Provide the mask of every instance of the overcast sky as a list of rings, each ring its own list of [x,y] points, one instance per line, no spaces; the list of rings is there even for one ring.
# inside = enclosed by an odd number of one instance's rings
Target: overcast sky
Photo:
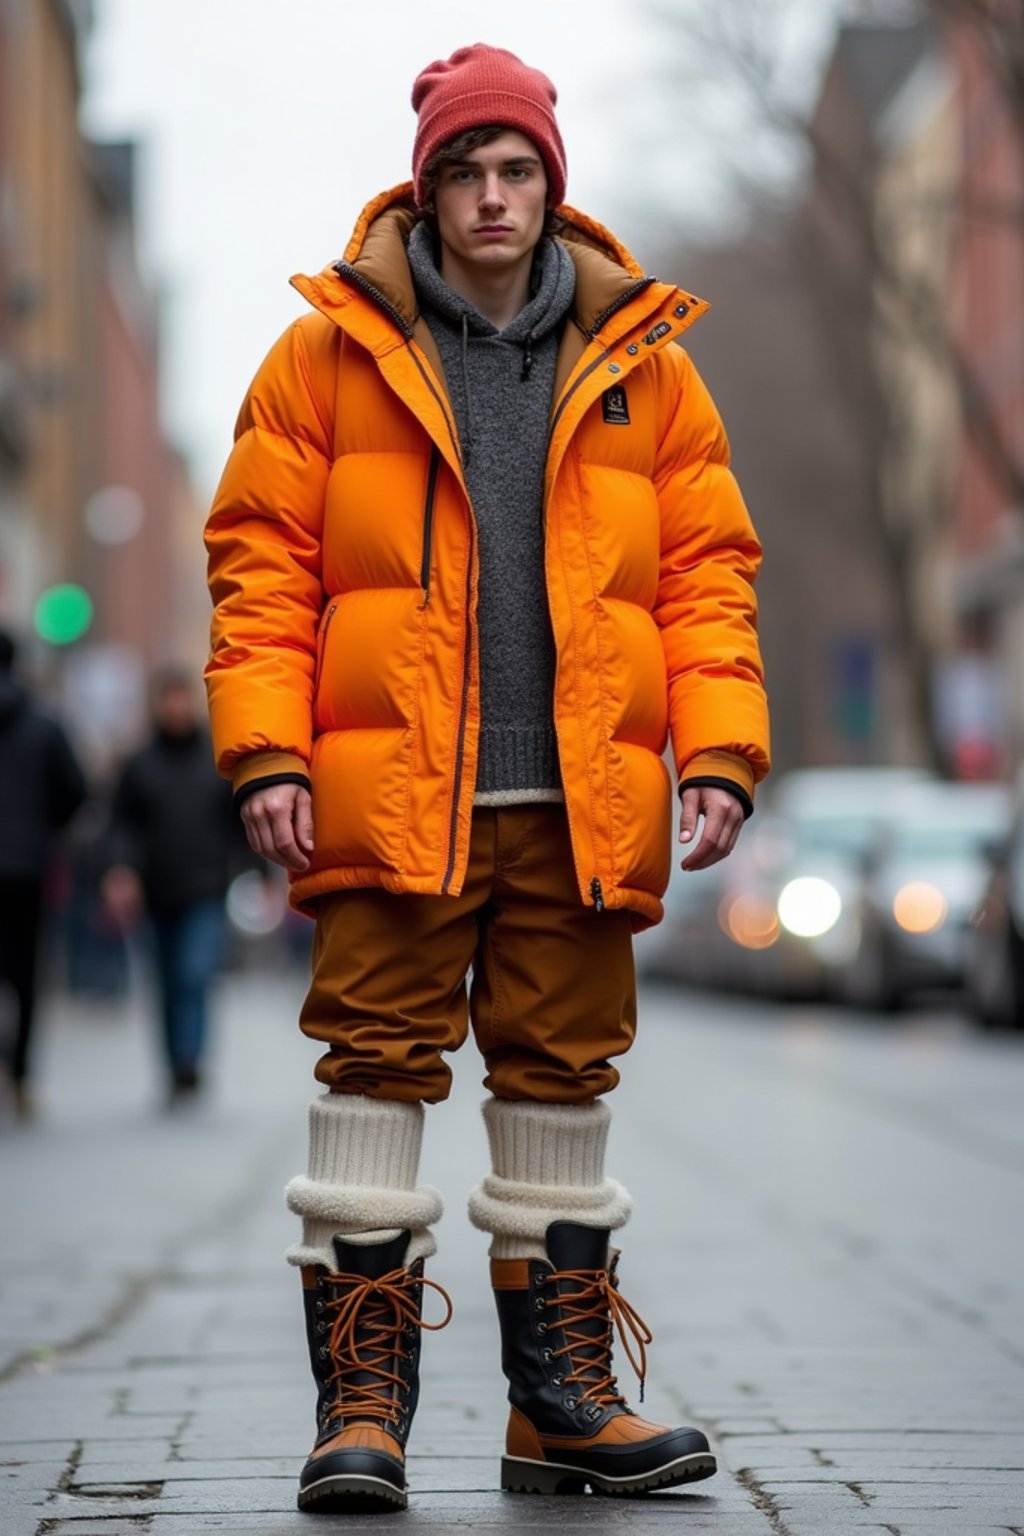
[[[426,63],[478,39],[510,48],[551,75],[559,91],[558,117],[569,158],[568,200],[610,224],[644,261],[644,231],[636,210],[665,204],[692,206],[694,225],[713,219],[720,195],[710,146],[693,143],[661,154],[666,39],[639,0],[520,0],[502,8],[423,0],[100,0],[85,63],[84,127],[98,137],[131,136],[143,144],[140,209],[144,263],[166,292],[166,401],[170,429],[192,458],[201,496],[208,496],[229,447],[232,424],[247,383],[273,339],[305,304],[287,284],[292,272],[317,270],[340,254],[362,205],[380,190],[407,178],[415,120],[409,100],[412,79]]]

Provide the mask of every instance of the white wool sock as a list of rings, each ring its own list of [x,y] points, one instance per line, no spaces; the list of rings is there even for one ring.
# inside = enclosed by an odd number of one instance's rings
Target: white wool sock
[[[327,1092],[312,1101],[309,1108],[309,1173],[291,1180],[285,1190],[288,1207],[303,1218],[303,1240],[288,1251],[287,1260],[294,1265],[322,1264],[333,1270],[337,1264],[331,1240],[336,1234],[358,1245],[390,1240],[407,1227],[412,1233],[406,1263],[434,1254],[437,1246],[428,1226],[440,1218],[443,1204],[437,1190],[416,1184],[424,1118],[423,1105]]]
[[[493,1170],[469,1196],[469,1214],[474,1225],[492,1234],[491,1259],[546,1258],[544,1238],[549,1223],[567,1221],[598,1228],[619,1229],[628,1220],[632,1202],[624,1186],[604,1176],[604,1156],[611,1116],[607,1105],[601,1101],[582,1106],[490,1099],[483,1106]]]

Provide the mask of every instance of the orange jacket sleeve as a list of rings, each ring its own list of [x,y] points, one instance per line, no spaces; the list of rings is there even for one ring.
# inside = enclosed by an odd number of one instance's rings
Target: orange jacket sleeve
[[[770,758],[768,717],[757,631],[757,608],[753,585],[761,560],[761,547],[730,466],[728,441],[715,405],[686,352],[670,347],[661,355],[676,374],[661,426],[654,479],[660,507],[661,543],[659,583],[654,615],[660,629],[667,669],[670,727],[676,770],[681,781],[708,752],[734,755],[748,764],[750,777],[729,774],[748,790],[769,771]]]
[[[323,604],[321,535],[331,449],[330,436],[314,393],[303,322],[295,322],[274,345],[252,383],[237,419],[234,445],[215,496],[205,530],[209,583],[214,609],[206,677],[215,754],[220,772],[231,778],[242,759],[253,753],[286,753],[309,764],[312,735],[312,698],[318,625]]]

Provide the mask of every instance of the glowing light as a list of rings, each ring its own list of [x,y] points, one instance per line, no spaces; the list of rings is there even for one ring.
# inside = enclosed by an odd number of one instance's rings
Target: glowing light
[[[789,881],[779,895],[777,903],[778,916],[783,926],[796,937],[813,938],[822,936],[835,926],[842,909],[841,895],[831,883],[819,877],[807,876]]]
[[[894,917],[899,926],[909,933],[922,934],[934,931],[943,925],[948,914],[948,905],[942,892],[928,882],[916,881],[904,885],[895,895],[892,908]]]
[[[37,632],[42,639],[54,645],[69,644],[79,639],[90,627],[93,617],[93,603],[88,593],[80,586],[73,584],[60,584],[47,589],[38,597],[34,611],[34,623]]]
[[[742,947],[756,950],[768,948],[777,941],[780,931],[778,917],[770,902],[755,895],[742,893],[725,899],[720,905],[718,915],[720,926],[730,939]]]
[[[88,532],[98,542],[109,545],[118,545],[129,541],[138,533],[144,520],[145,510],[143,501],[138,492],[126,486],[110,485],[95,492],[86,503],[84,517]]]
[[[235,877],[228,890],[226,900],[227,915],[232,926],[241,934],[252,937],[262,937],[273,933],[284,921],[287,910],[286,888],[276,881],[265,880],[257,871],[247,871]]]

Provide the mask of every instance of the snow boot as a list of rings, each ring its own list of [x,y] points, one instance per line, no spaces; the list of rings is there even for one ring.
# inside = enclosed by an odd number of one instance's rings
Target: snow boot
[[[637,1417],[618,1390],[611,1366],[613,1323],[643,1389],[650,1330],[619,1292],[615,1270],[617,1258],[609,1265],[609,1231],[559,1220],[547,1228],[545,1245],[549,1261],[530,1259],[491,1260],[491,1271],[502,1336],[502,1366],[509,1383],[510,1417],[500,1480],[507,1491],[551,1494],[592,1492],[613,1495],[635,1495],[713,1476],[718,1466],[704,1434],[696,1428],[668,1428]]]
[[[330,1513],[371,1512],[406,1508],[405,1446],[418,1399],[421,1329],[442,1329],[451,1318],[451,1301],[444,1289],[423,1277],[423,1259],[407,1267],[404,1262],[411,1235],[407,1229],[391,1240],[362,1246],[336,1236],[333,1241],[337,1267],[334,1272],[320,1265],[301,1267],[310,1360],[318,1391],[317,1438],[299,1479],[298,1506],[301,1510]],[[448,1313],[439,1325],[422,1321],[423,1286],[430,1286],[444,1298]]]

